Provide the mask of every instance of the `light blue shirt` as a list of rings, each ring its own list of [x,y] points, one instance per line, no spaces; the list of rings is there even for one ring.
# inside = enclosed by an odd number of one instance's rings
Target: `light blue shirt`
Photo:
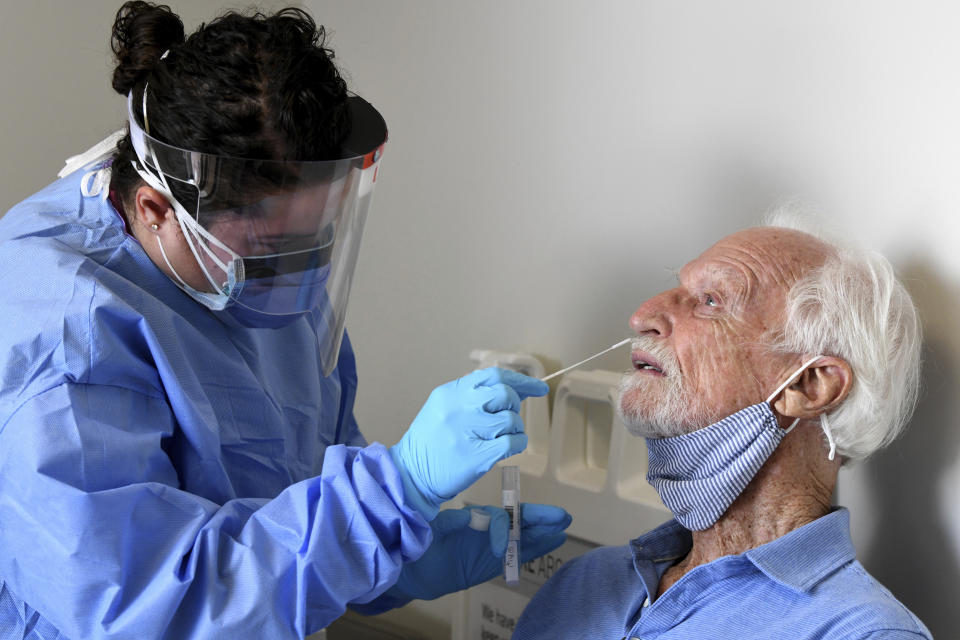
[[[227,325],[176,287],[152,262],[103,194],[82,195],[80,170],[17,205],[0,220],[0,464],[0,637],[40,640],[114,638],[295,638],[309,634],[340,616],[348,605],[368,603],[396,582],[402,564],[423,555],[433,536],[425,520],[406,502],[401,475],[383,445],[367,445],[352,416],[357,374],[349,341],[345,337],[337,368],[327,378],[322,375],[315,332],[306,316],[281,329],[250,329]]]
[[[691,533],[673,520],[621,547],[601,547],[565,564],[535,595],[519,620],[513,639],[567,639],[618,640],[625,638],[673,640],[710,638],[743,640],[862,639],[931,639],[930,633],[916,617],[858,563],[849,533],[849,511],[841,508],[774,541],[738,555],[725,556],[688,572],[659,598],[654,599],[662,574],[691,550]],[[644,606],[649,594],[652,603]]]

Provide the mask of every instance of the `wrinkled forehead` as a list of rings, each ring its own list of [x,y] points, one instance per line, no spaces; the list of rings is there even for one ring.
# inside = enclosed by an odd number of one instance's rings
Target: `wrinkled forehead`
[[[736,281],[760,293],[771,294],[788,291],[795,283],[812,269],[821,266],[826,259],[828,248],[823,242],[808,234],[795,230],[772,227],[762,227],[743,230],[723,238],[681,269],[681,279],[704,277]]]
[[[812,269],[819,267],[827,257],[828,246],[812,236],[798,231],[770,227],[747,229],[723,238],[681,269],[678,274],[679,283],[689,294],[700,297],[708,294],[715,298],[726,315],[757,326],[757,331],[763,332],[776,327],[782,318],[788,293],[795,283]]]

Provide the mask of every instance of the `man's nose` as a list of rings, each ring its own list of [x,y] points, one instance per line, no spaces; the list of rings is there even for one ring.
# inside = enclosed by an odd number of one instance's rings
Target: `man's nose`
[[[664,338],[669,337],[672,331],[673,321],[673,309],[678,297],[676,290],[670,290],[662,293],[644,302],[632,315],[629,322],[631,329],[639,335],[649,335]]]

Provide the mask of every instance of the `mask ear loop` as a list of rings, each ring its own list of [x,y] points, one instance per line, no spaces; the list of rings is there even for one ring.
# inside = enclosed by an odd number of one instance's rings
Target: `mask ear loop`
[[[836,449],[836,444],[829,426],[826,415],[821,417],[821,426],[828,440],[829,446],[830,448],[828,456],[828,460],[833,461],[835,457]]]
[[[144,181],[167,198],[173,207],[179,224],[189,247],[209,283],[217,290],[226,295],[230,295],[235,292],[229,290],[229,274],[232,267],[221,260],[201,238],[215,245],[231,256],[231,264],[240,266],[239,273],[234,273],[237,289],[243,280],[242,257],[197,223],[173,195],[168,182],[155,157],[152,165],[147,164],[142,153],[149,151],[144,143],[143,151],[138,144],[134,144],[134,149],[141,165],[155,167],[158,175],[140,168],[136,163],[132,163],[134,168]],[[201,248],[224,273],[227,281],[221,284],[211,275],[197,249],[196,244],[200,244]],[[149,134],[139,128],[132,114],[132,92],[128,97],[128,113],[132,138],[138,138],[142,142],[142,137]],[[145,127],[147,123],[147,102],[148,82],[144,87],[142,107]],[[161,60],[167,55],[168,51],[161,56]]]
[[[800,422],[800,418],[796,418],[791,424],[789,427],[784,430],[784,436],[788,435],[799,423]]]
[[[197,262],[210,284],[217,290],[227,295],[233,293],[224,290],[228,285],[218,283],[208,269],[197,248],[197,244],[215,265],[221,269],[229,281],[229,275],[232,265],[242,265],[242,257],[231,249],[196,222],[173,196],[168,187],[155,177],[152,173],[142,170],[134,164],[134,168],[144,181],[167,198],[173,207],[179,224],[189,247]],[[215,245],[231,256],[231,266],[222,261],[204,240]],[[238,285],[243,279],[242,271],[234,274]]]
[[[159,235],[158,234],[157,239],[158,245],[162,256],[165,262],[170,269],[173,274],[180,285],[183,289],[187,290],[188,285],[180,276],[169,260],[166,254]]]
[[[822,357],[822,355],[817,355],[809,360],[800,367],[777,388],[766,400],[767,403],[771,403],[773,399],[777,397],[782,391],[798,377],[812,364]],[[789,427],[784,430],[784,436],[790,433],[797,425],[801,421],[798,416]],[[831,449],[831,461],[833,454],[833,449]],[[832,438],[829,439],[832,443]]]

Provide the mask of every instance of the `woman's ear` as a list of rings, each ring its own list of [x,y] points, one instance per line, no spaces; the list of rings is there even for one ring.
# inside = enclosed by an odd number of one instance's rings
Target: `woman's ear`
[[[175,215],[168,199],[154,188],[145,185],[139,187],[135,193],[134,200],[136,220],[146,227],[155,230],[167,222],[172,222]]]
[[[810,419],[832,410],[847,397],[853,382],[853,370],[845,360],[831,356],[823,356],[807,369],[791,384],[783,392],[773,403],[773,407],[782,415],[793,418]]]

